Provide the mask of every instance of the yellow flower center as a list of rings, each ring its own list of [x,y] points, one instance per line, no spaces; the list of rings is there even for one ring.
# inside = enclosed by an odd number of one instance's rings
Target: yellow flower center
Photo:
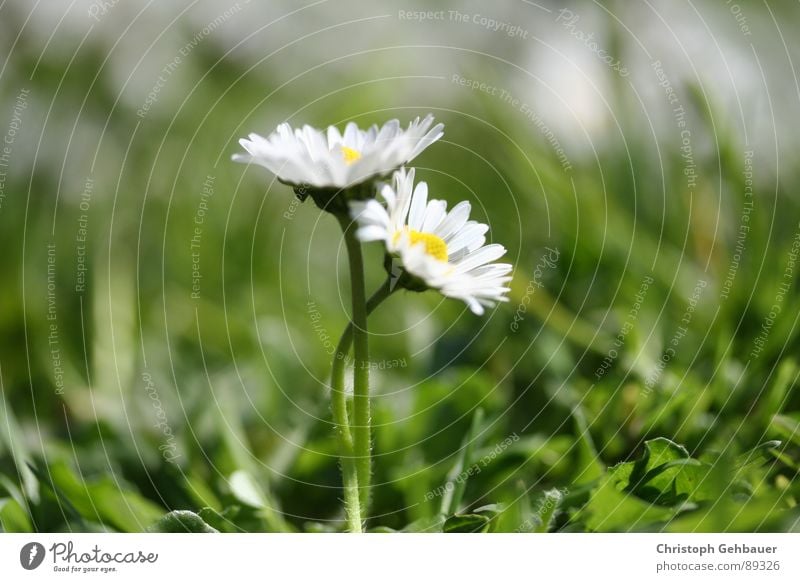
[[[408,232],[409,240],[412,246],[422,243],[424,245],[425,251],[428,255],[442,262],[447,262],[448,258],[448,252],[447,245],[444,240],[435,234],[422,232],[411,229],[407,229],[403,232]],[[398,231],[394,236],[395,242],[402,233]]]
[[[342,154],[344,158],[345,163],[349,165],[356,161],[362,157],[360,152],[356,150],[343,145],[341,147]]]

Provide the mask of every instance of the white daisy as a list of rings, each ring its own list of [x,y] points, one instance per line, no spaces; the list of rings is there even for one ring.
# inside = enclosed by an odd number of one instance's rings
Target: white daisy
[[[239,142],[247,152],[233,155],[233,161],[258,164],[273,172],[281,181],[292,185],[339,189],[351,187],[374,177],[385,175],[413,159],[443,135],[443,123],[432,126],[433,116],[429,115],[422,119],[417,118],[403,131],[398,120],[391,120],[379,128],[375,125],[363,131],[353,122],[348,123],[343,134],[334,126],[329,126],[326,133],[305,124],[302,129],[292,129],[288,123],[280,124],[275,131],[266,138],[254,133]]]
[[[394,176],[394,186],[385,184],[380,191],[380,195],[386,203],[385,207],[375,199],[351,202],[351,215],[359,222],[358,237],[363,241],[383,241],[389,254],[399,260],[401,268],[411,277],[400,276],[399,284],[416,291],[431,287],[446,296],[464,301],[475,314],[482,315],[485,307],[494,306],[496,302],[509,300],[505,295],[510,289],[504,285],[510,280],[511,265],[491,263],[505,254],[506,250],[501,244],[484,244],[488,226],[469,219],[471,207],[468,201],[460,202],[448,212],[446,202],[441,200],[428,200],[428,187],[424,181],[414,186],[414,170],[400,169]]]

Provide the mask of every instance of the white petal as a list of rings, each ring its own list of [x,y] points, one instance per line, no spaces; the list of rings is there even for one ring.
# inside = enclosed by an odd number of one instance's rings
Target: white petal
[[[337,127],[333,126],[329,126],[327,130],[327,134],[328,148],[329,150],[342,143],[342,136],[340,132]]]
[[[249,154],[236,153],[231,156],[232,161],[240,163],[251,163],[253,160],[253,156]]]
[[[411,153],[406,161],[410,161],[417,157],[423,150],[439,139],[440,139],[443,134],[443,124],[438,124],[425,135],[417,141]]]
[[[470,309],[474,314],[480,316],[484,314],[484,309],[482,305],[478,301],[471,297],[468,296],[463,298],[463,299]]]
[[[420,231],[428,233],[433,233],[445,217],[447,203],[442,200],[438,200],[434,199],[429,202],[425,214],[423,223]]]
[[[469,221],[464,227],[449,238],[443,238],[453,253],[463,248],[474,247],[477,241],[477,246],[483,245],[482,238],[488,230],[488,226],[474,221]]]
[[[359,130],[357,124],[354,122],[350,122],[345,126],[345,131],[343,137],[343,141],[344,145],[353,149],[358,149]]]
[[[397,197],[393,189],[388,184],[384,184],[380,190],[380,194],[382,198],[386,201],[388,210],[391,215],[394,211],[397,203]]]
[[[376,225],[370,225],[368,226],[364,226],[359,228],[356,233],[358,238],[362,241],[366,242],[382,240],[387,240],[387,233],[386,229]]]
[[[465,225],[468,219],[471,208],[471,204],[467,201],[461,201],[453,207],[444,219],[436,229],[435,234],[441,238],[446,239]]]
[[[458,273],[464,273],[470,270],[501,257],[506,253],[506,248],[499,244],[490,244],[475,251],[456,264],[454,269]]]
[[[408,220],[408,226],[412,229],[417,231],[421,230],[427,203],[427,198],[428,188],[426,182],[419,182],[416,186],[413,192]]]

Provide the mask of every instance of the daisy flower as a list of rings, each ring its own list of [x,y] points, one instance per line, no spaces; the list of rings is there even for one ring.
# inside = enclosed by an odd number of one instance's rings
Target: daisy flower
[[[347,124],[343,133],[333,126],[328,127],[325,133],[308,125],[293,130],[287,122],[279,125],[275,131],[266,138],[254,133],[239,142],[246,152],[233,155],[234,161],[261,165],[276,175],[280,181],[296,187],[304,186],[319,189],[339,189],[349,188],[375,177],[386,175],[413,159],[443,135],[443,124],[433,125],[433,115],[428,115],[423,119],[417,118],[404,130],[397,119],[391,120],[379,128],[376,124],[364,131],[352,122]]]
[[[376,200],[356,201],[350,204],[351,214],[358,224],[357,236],[363,241],[383,241],[394,266],[402,268],[402,274],[392,273],[403,287],[413,290],[435,289],[445,296],[464,301],[474,314],[482,315],[485,307],[491,307],[500,301],[507,301],[506,293],[510,290],[505,285],[510,279],[511,264],[492,263],[505,254],[507,250],[500,244],[484,244],[488,226],[469,219],[471,207],[468,201],[461,201],[448,212],[446,201],[433,199],[428,201],[428,187],[424,181],[414,186],[414,170],[400,169],[394,176],[393,185],[385,184],[380,191],[380,196],[385,202],[385,206]]]

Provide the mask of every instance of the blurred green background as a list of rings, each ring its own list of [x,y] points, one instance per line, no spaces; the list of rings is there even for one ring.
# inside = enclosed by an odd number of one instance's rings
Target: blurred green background
[[[445,136],[413,162],[435,196],[453,203],[466,198],[515,266],[511,300],[482,318],[432,293],[395,295],[371,317],[375,435],[374,500],[368,527],[378,531],[796,531],[800,443],[798,251],[800,247],[799,160],[798,3],[497,2],[118,2],[30,3],[20,0],[0,5],[0,155],[0,388],[0,523],[5,531],[139,531],[143,530],[324,531],[343,529],[340,478],[325,385],[331,348],[348,319],[347,263],[337,225],[262,169],[231,163],[239,138],[252,131],[266,134],[282,121],[319,126],[407,121],[431,111],[445,126]],[[381,249],[367,245],[368,288],[382,281]],[[161,518],[173,509],[193,511],[173,520]]]

